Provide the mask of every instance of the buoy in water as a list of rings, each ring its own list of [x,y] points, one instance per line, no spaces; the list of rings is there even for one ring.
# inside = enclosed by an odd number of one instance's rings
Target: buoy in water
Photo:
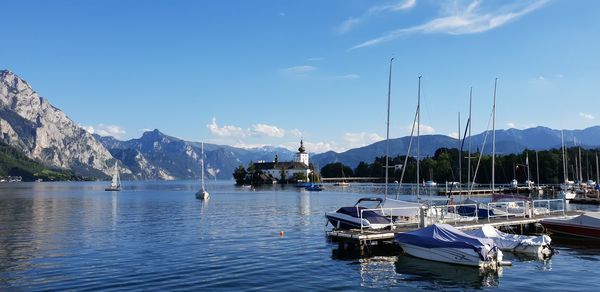
[[[282,229],[279,233],[280,238],[281,237],[284,237],[284,232]]]

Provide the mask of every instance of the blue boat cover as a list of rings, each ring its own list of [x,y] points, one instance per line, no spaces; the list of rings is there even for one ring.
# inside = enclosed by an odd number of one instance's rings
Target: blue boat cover
[[[433,224],[431,226],[411,232],[401,233],[397,233],[395,236],[395,240],[400,243],[404,243],[427,248],[470,248],[477,252],[482,260],[487,260],[487,253],[484,247],[487,243],[493,250],[497,247],[492,239],[475,237],[467,234],[447,224]]]

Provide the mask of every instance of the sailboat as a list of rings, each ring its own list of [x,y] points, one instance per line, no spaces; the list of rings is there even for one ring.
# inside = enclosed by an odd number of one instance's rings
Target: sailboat
[[[566,200],[570,200],[575,198],[576,194],[572,189],[572,184],[568,181],[567,165],[565,153],[564,139],[564,135],[562,131],[561,132],[562,156],[563,160],[563,168],[564,182],[561,186],[562,190],[561,189],[561,194]]]
[[[210,196],[208,192],[205,190],[204,173],[204,153],[203,142],[201,145],[201,160],[200,158],[201,166],[201,188],[195,195],[197,199],[204,200],[208,200]]]
[[[118,165],[118,164],[115,160],[115,165],[113,171],[111,185],[104,190],[107,191],[120,191],[121,189],[121,183],[119,170]]]
[[[344,172],[344,165],[340,163],[341,167],[342,181],[340,182],[335,183],[334,186],[347,187],[349,184],[346,180]]]

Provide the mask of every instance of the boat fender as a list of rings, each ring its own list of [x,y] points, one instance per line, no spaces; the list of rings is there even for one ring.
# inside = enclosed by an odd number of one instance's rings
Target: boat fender
[[[513,265],[511,261],[500,261],[498,262],[499,266],[511,266]]]

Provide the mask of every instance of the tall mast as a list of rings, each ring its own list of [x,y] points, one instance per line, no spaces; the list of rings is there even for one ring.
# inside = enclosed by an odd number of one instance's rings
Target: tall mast
[[[567,166],[565,156],[564,136],[564,133],[561,129],[561,141],[562,151],[563,173],[564,181],[565,185],[568,179],[567,168]]]
[[[600,182],[600,172],[598,168],[598,152],[596,152],[596,184],[599,184]]]
[[[416,170],[417,172],[416,176],[417,188],[417,199],[420,199],[420,145],[420,109],[421,87],[421,80],[422,76],[418,76],[418,93],[417,114],[417,166]]]
[[[387,125],[386,134],[386,154],[385,177],[385,190],[384,195],[386,199],[388,194],[388,190],[389,156],[389,135],[390,115],[390,111],[391,89],[392,67],[394,57],[393,59],[393,56],[390,60],[389,73],[388,88],[387,111],[387,118],[386,127]]]
[[[461,141],[461,122],[460,111],[458,114],[458,149],[459,153],[458,154],[458,165],[459,179],[459,183],[458,187],[460,191],[461,188],[462,182],[462,165],[461,161],[462,161]]]
[[[468,188],[468,196],[470,199],[470,194],[471,188],[470,183],[471,185],[471,133],[472,123],[471,119],[472,101],[472,87],[470,88],[469,109],[469,114],[468,123],[469,131],[468,154],[468,158],[467,156],[468,162],[468,180],[467,184]]]
[[[581,146],[580,145],[578,149],[579,153],[578,151],[579,163],[579,182],[581,183],[583,179],[582,172],[582,166],[583,162],[582,164],[581,150]]]
[[[527,183],[527,187],[530,187],[531,182],[530,175],[530,168],[528,156],[528,152],[526,152],[526,160],[527,174],[527,178],[528,182]]]
[[[204,154],[203,141],[201,144],[201,188],[204,192],[205,189],[204,180]]]
[[[540,185],[539,170],[539,159],[538,152],[536,149],[536,179],[538,187]]]
[[[493,194],[495,187],[495,150],[496,146],[495,143],[496,139],[495,130],[495,125],[496,105],[496,93],[497,83],[498,77],[497,79],[496,77],[494,86],[493,107],[493,113],[492,111],[493,118],[492,125],[493,129],[492,154],[492,194]]]

